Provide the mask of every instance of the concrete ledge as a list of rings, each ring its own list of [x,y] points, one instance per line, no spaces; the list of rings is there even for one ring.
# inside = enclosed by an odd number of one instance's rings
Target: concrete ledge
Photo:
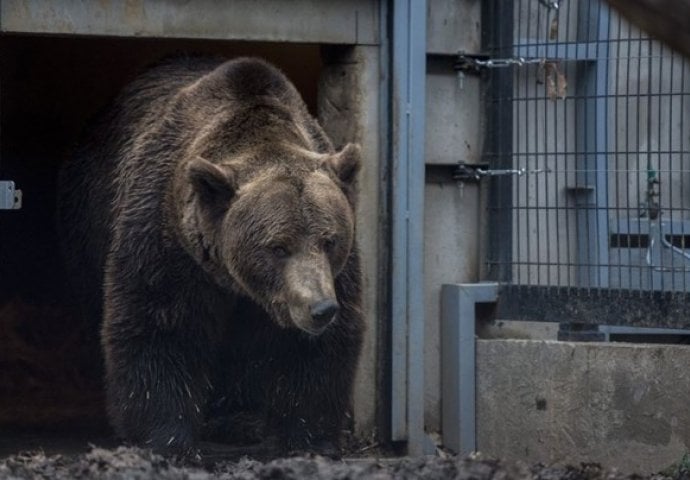
[[[141,0],[103,0],[98,2],[75,0],[3,0],[0,4],[0,31],[5,32],[22,33],[91,35],[238,40],[304,42],[347,44],[379,44],[378,2],[372,0],[300,0],[294,1],[272,0],[237,0],[233,1],[217,0],[175,1]]]
[[[477,446],[479,451],[505,459],[552,464],[595,462],[627,472],[647,473],[656,472],[679,460],[690,447],[690,346],[585,343],[521,340],[477,340]]]

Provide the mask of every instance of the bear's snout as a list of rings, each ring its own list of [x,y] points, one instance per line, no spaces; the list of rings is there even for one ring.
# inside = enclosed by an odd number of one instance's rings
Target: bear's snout
[[[314,327],[321,331],[327,327],[333,320],[339,309],[339,305],[333,299],[326,299],[313,303],[310,307],[310,312]]]

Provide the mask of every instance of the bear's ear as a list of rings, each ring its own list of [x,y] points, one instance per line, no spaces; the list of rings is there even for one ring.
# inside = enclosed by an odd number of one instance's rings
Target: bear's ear
[[[322,166],[334,173],[341,185],[343,191],[350,204],[354,207],[357,202],[357,183],[358,174],[361,168],[361,151],[359,145],[349,143],[340,151],[333,155],[329,155],[324,161]]]
[[[220,207],[226,206],[233,197],[236,190],[236,183],[233,172],[230,168],[219,166],[201,157],[197,157],[189,163],[187,169],[188,177],[195,191],[204,203]]]
[[[361,168],[361,148],[356,144],[348,143],[341,151],[328,157],[325,162],[343,184],[349,186],[356,184],[357,176]]]

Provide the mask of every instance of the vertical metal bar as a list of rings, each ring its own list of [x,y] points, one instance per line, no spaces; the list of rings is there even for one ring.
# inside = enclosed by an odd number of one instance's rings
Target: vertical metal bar
[[[653,165],[652,139],[653,111],[652,77],[653,69],[652,59],[653,57],[653,46],[652,39],[647,37],[647,85],[646,100],[647,105],[646,128],[646,144],[647,172],[646,177],[648,181],[652,171],[655,170],[657,180],[660,180],[660,165]],[[655,241],[657,246],[652,252],[652,263],[656,268],[651,269],[652,282],[649,289],[650,296],[654,290],[663,290],[664,277],[662,272],[663,262],[662,246],[661,242],[663,234],[660,215],[655,219],[650,217],[650,242]],[[656,200],[660,203],[662,197],[658,196]],[[656,190],[660,193],[660,185]],[[655,234],[652,238],[652,229]]]
[[[513,162],[512,154],[513,146],[513,72],[511,68],[491,69],[488,73],[487,88],[494,100],[487,105],[486,149],[492,153],[489,160],[492,168],[512,168]],[[490,178],[489,195],[492,207],[489,223],[489,251],[495,261],[488,271],[489,279],[508,284],[512,279],[513,257],[513,179],[508,176],[495,176]],[[482,20],[485,26],[482,41],[485,50],[502,54],[512,54],[513,34],[513,20],[514,4],[513,0],[491,0],[482,2]]]
[[[526,178],[525,183],[528,189],[533,189],[532,195],[527,194],[528,201],[527,210],[532,218],[534,234],[530,236],[527,245],[528,258],[530,275],[528,280],[530,285],[539,285],[540,281],[541,261],[541,252],[543,247],[540,243],[542,233],[539,218],[539,182],[535,179]],[[532,110],[534,125],[532,135],[534,143],[531,150],[533,154],[525,158],[525,166],[530,169],[530,162],[536,162],[539,152],[539,105],[541,95],[535,90],[531,100],[533,109]],[[534,22],[528,21],[528,25],[534,23],[534,36],[530,43],[539,44],[539,28],[541,25],[541,15],[542,7],[538,5],[536,19]],[[529,71],[528,69],[524,69],[525,81]],[[527,229],[530,233],[532,230],[528,225]],[[525,125],[525,131],[531,130]],[[546,36],[546,31],[541,34]],[[536,249],[533,247],[536,242]]]
[[[423,260],[423,242],[424,142],[425,89],[426,67],[426,0],[393,0],[392,71],[393,88],[392,203],[392,263],[391,267],[392,323],[392,402],[391,432],[393,441],[406,440],[409,454],[422,454],[426,438],[424,430],[424,335]]]
[[[657,159],[659,180],[659,207],[661,209],[664,204],[663,198],[664,188],[667,188],[669,198],[667,211],[671,214],[669,219],[661,216],[662,211],[660,210],[659,223],[660,221],[660,232],[663,238],[667,231],[671,236],[671,243],[675,241],[673,225],[672,219],[673,205],[672,201],[673,197],[672,176],[670,173],[663,179],[661,178],[663,170],[669,170],[671,163],[671,154],[666,157],[667,162],[665,166],[662,163],[662,154],[660,153],[663,149],[662,128],[662,105],[664,97],[662,87],[663,83],[664,49],[663,44],[658,42],[659,53],[658,57],[657,92],[656,101],[657,142],[658,142],[656,155]],[[674,290],[675,280],[675,254],[670,253],[670,275],[662,275],[662,289],[667,290]],[[662,255],[662,264],[664,261],[664,256]],[[663,226],[670,225],[668,229]],[[671,130],[669,121],[669,131]],[[670,151],[670,147],[665,150]]]
[[[658,107],[660,148],[661,150],[661,143],[662,131],[661,127],[662,105],[664,101],[668,100],[668,135],[667,139],[668,163],[668,168],[669,198],[668,202],[669,222],[670,226],[669,233],[671,234],[673,242],[678,234],[683,235],[685,230],[681,225],[680,231],[676,229],[674,220],[676,209],[674,202],[673,188],[674,168],[672,140],[673,110],[673,90],[674,56],[673,51],[669,49],[670,60],[669,71],[669,94],[666,100],[661,94],[662,90],[662,86],[664,58],[664,48],[661,44],[660,49],[659,76],[659,91],[660,93]],[[686,262],[683,260],[676,261],[676,255],[671,254],[671,291],[677,291],[677,268],[686,266]]]
[[[639,219],[639,214],[635,209],[631,208],[632,203],[631,200],[630,147],[630,137],[635,134],[630,127],[631,85],[630,87],[631,78],[630,74],[631,70],[632,52],[632,29],[631,24],[626,22],[628,33],[626,42],[627,46],[626,72],[625,73],[626,82],[624,95],[626,104],[625,113],[625,140],[623,148],[625,152],[626,176],[625,188],[626,192],[626,205],[627,213],[626,217],[627,227],[627,232],[632,232],[631,219],[633,215]],[[633,257],[632,253],[633,249],[627,248],[628,265],[630,266],[630,274],[631,288],[633,283]],[[642,291],[642,265],[637,265],[636,274],[638,285],[640,295]],[[636,160],[635,170],[639,169],[638,161]],[[641,258],[635,258],[636,263],[642,260]],[[638,219],[638,229],[640,224]]]
[[[534,212],[535,233],[532,240],[536,243],[535,252],[532,252],[533,247],[531,244],[529,249],[530,255],[530,263],[534,265],[531,269],[535,269],[536,277],[531,279],[530,284],[541,285],[542,255],[543,247],[541,244],[542,229],[540,220],[541,214],[539,207],[540,196],[539,187],[539,182],[537,178],[531,179],[526,179],[527,185],[534,189],[532,203],[529,210]],[[534,168],[536,168],[540,144],[539,139],[540,132],[544,134],[543,130],[545,125],[540,128],[539,123],[539,102],[546,99],[545,92],[541,94],[535,89],[532,100],[533,104],[534,126],[534,139],[533,152],[536,154],[526,159],[526,168],[531,168],[530,162],[533,162]],[[542,7],[538,7],[536,16],[535,27],[534,44],[538,45],[541,43],[539,39],[542,35],[546,35],[546,32],[540,32]],[[525,75],[529,75],[529,70],[526,70]]]
[[[563,147],[565,164],[565,187],[571,187],[569,169],[570,171],[570,163],[573,162],[573,169],[577,164],[570,159],[576,159],[576,156],[572,155],[569,149],[569,137],[571,129],[568,114],[569,112],[568,105],[572,100],[567,97],[563,104],[563,112],[564,117],[563,128],[564,143]],[[571,211],[568,207],[569,199],[565,198],[566,208],[565,223],[566,245],[566,263],[567,287],[573,287],[573,269],[571,235],[570,223]],[[571,42],[570,34],[571,12],[573,4],[569,2],[567,4],[566,21],[565,42]]]
[[[599,0],[597,19],[598,25],[596,34],[597,48],[595,102],[596,129],[593,144],[595,155],[594,161],[596,171],[595,198],[596,237],[597,287],[606,289],[609,285],[609,263],[608,234],[609,230],[608,165],[608,93],[609,67],[608,63],[609,53],[609,22],[610,12],[609,7]]]
[[[528,221],[529,217],[528,206],[528,183],[515,178],[512,183],[517,192],[517,209],[513,215],[516,224],[514,228],[518,231],[514,235],[517,245],[517,256],[514,260],[517,276],[516,285],[529,284],[529,256]],[[529,149],[526,134],[523,139],[521,125],[526,125],[528,118],[528,96],[527,83],[524,77],[525,69],[516,69],[513,73],[514,86],[511,93],[505,92],[513,97],[518,97],[517,101],[513,100],[512,104],[514,114],[517,120],[511,118],[514,141],[512,163],[517,168],[522,168],[526,165]],[[517,4],[518,12],[517,27],[518,31],[516,39],[511,39],[511,43],[521,45],[523,41],[529,43],[529,22],[523,21],[523,11],[525,7],[525,2],[518,0]],[[525,85],[524,94],[520,100],[522,85]],[[524,122],[520,124],[521,114],[524,113]],[[513,56],[512,48],[508,55]],[[529,4],[527,4],[528,13],[529,17]]]
[[[525,222],[524,237],[526,257],[524,258],[526,275],[525,284],[533,285],[532,271],[533,267],[532,260],[532,238],[531,233],[533,228],[532,207],[530,204],[531,196],[531,186],[528,178],[524,183],[525,200],[524,202]],[[528,167],[530,159],[530,154],[534,153],[535,145],[530,148],[530,136],[531,132],[529,120],[530,120],[530,110],[532,102],[535,102],[536,92],[530,96],[530,82],[527,81],[527,70],[523,69],[519,74],[520,81],[524,83],[524,103],[525,120],[523,124],[517,126],[518,130],[523,129],[525,146],[524,166]],[[533,25],[532,12],[534,4],[539,12],[540,7],[536,3],[525,2],[527,6],[526,37],[529,44],[536,43],[536,38],[532,38],[531,27]],[[535,126],[537,122],[537,118],[533,118]]]
[[[522,230],[517,240],[518,244],[518,285],[530,284],[531,273],[530,256],[530,237],[529,182],[516,179],[518,194],[518,229]],[[511,94],[518,97],[517,106],[522,109],[524,119],[521,123],[519,113],[517,123],[512,123],[515,130],[515,139],[518,144],[515,151],[519,154],[513,157],[518,168],[524,168],[528,165],[530,151],[529,142],[529,109],[530,105],[529,84],[526,79],[526,69],[520,68],[515,71],[514,77],[518,81]],[[518,34],[517,40],[518,44],[530,45],[531,41],[530,33],[531,17],[531,3],[520,0],[519,5]],[[522,20],[523,10],[526,10],[526,20]]]
[[[511,280],[518,285],[523,284],[523,272],[525,268],[522,264],[525,260],[523,250],[523,237],[526,231],[523,227],[523,221],[526,217],[526,199],[523,203],[523,182],[516,178],[510,185],[516,190],[513,201],[514,211],[512,217],[514,232],[513,236],[516,246],[513,261],[515,265],[514,271],[515,275]],[[512,162],[515,168],[520,169],[525,158],[524,153],[528,151],[527,145],[522,145],[522,138],[520,126],[521,112],[527,108],[527,103],[525,99],[512,101],[513,114],[517,120],[511,119],[514,139]],[[512,23],[517,26],[517,40],[511,38],[511,44],[521,45],[522,39],[528,39],[528,33],[523,34],[522,30],[524,23],[522,19],[523,4],[520,0],[516,1],[517,14],[517,23]],[[513,79],[515,83],[511,92],[506,94],[519,98],[521,93],[521,84],[523,80],[524,70],[518,69],[513,72]],[[513,52],[511,48],[508,54],[512,56]],[[527,117],[525,112],[525,122]]]
[[[576,95],[578,99],[576,114],[578,129],[577,150],[581,152],[581,160],[579,168],[583,172],[578,176],[578,182],[582,188],[578,190],[578,261],[581,265],[579,277],[580,287],[607,287],[609,283],[608,274],[608,200],[607,133],[608,43],[608,8],[599,6],[593,13],[591,5],[594,0],[590,0],[585,6],[581,4],[578,19],[578,41],[596,41],[597,61],[583,62],[578,68]],[[602,42],[607,48],[601,48]]]
[[[613,141],[615,156],[614,166],[615,190],[615,221],[620,226],[621,212],[620,196],[621,192],[620,181],[621,170],[620,161],[620,144],[618,134],[620,129],[619,122],[621,114],[621,108],[619,104],[619,93],[618,89],[620,76],[621,48],[622,26],[622,17],[617,15],[618,21],[617,25],[618,41],[616,42],[615,75],[612,90],[615,98],[614,117],[614,137]],[[622,253],[618,248],[618,265],[616,265],[618,272],[618,288],[624,288],[623,278]],[[628,284],[630,277],[630,269],[628,266]]]
[[[681,68],[680,85],[681,101],[679,107],[679,153],[679,167],[682,176],[685,173],[684,168],[685,145],[684,122],[685,114],[684,101],[686,100],[685,79],[685,74],[688,67],[687,60],[681,60],[680,70]],[[680,203],[685,201],[684,177],[681,177],[680,186]],[[688,293],[687,277],[688,279],[688,271],[683,271],[683,291]],[[685,221],[685,214],[681,211],[681,218]]]

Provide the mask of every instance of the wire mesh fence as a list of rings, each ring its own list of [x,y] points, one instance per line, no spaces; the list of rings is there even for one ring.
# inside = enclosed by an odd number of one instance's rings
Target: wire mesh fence
[[[690,64],[684,58],[624,20],[599,0],[515,0],[494,2],[490,55],[495,64],[486,66],[489,72],[488,111],[487,161],[492,168],[511,168],[524,174],[492,179],[490,198],[491,238],[488,255],[489,276],[513,287],[543,287],[539,297],[556,296],[563,302],[576,297],[654,298],[662,311],[672,303],[680,309],[690,288],[690,108]],[[626,305],[623,301],[615,306],[620,316]],[[548,287],[558,289],[557,295],[544,290]],[[640,303],[627,305],[639,310]]]

